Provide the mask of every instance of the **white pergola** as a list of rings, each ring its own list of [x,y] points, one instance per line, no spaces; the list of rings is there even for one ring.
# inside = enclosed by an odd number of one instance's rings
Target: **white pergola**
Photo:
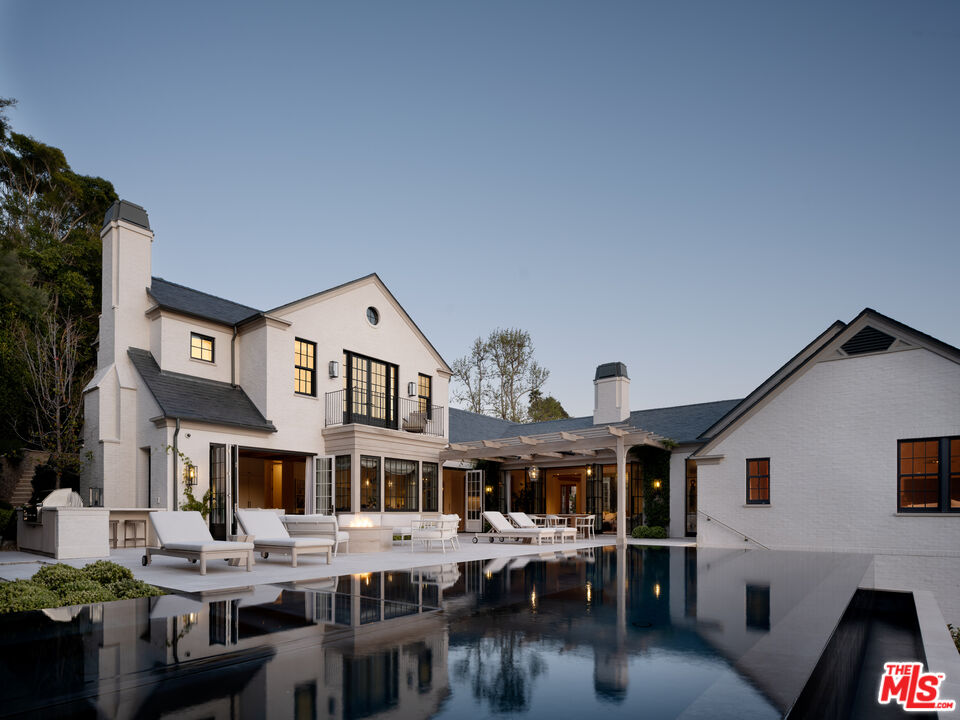
[[[611,450],[616,454],[617,476],[617,544],[623,546],[626,542],[626,453],[629,448],[640,445],[647,445],[667,450],[664,437],[625,423],[591,426],[571,432],[563,431],[534,435],[520,435],[512,437],[449,444],[440,454],[441,461],[489,460],[499,462],[529,461],[534,462],[537,457],[556,458],[587,459],[602,450]]]

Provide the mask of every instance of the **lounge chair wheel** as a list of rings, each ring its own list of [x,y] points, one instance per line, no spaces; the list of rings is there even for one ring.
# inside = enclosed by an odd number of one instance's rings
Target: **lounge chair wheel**
[[[192,564],[196,564],[197,563],[197,559],[193,558],[195,559],[190,559],[190,561]]]
[[[505,540],[505,538],[501,537],[500,540],[500,541],[502,544]]]
[[[489,540],[489,541],[491,544],[494,543],[495,540],[492,536]]]
[[[147,566],[148,564],[148,558],[146,554],[144,554],[141,561],[143,566]]]
[[[261,556],[263,559],[267,559],[269,556],[269,552],[263,552],[262,554],[261,552]]]
[[[478,541],[478,537],[474,536],[472,540],[474,544],[477,544],[479,540]]]

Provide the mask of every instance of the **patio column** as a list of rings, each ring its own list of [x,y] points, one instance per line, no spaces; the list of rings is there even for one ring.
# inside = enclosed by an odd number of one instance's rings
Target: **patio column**
[[[627,523],[626,500],[626,477],[625,446],[623,436],[618,436],[616,443],[617,481],[617,545],[623,547],[626,543],[626,527]]]

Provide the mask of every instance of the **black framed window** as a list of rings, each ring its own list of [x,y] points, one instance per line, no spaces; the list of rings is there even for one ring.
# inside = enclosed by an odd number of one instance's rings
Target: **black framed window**
[[[352,506],[351,477],[351,456],[348,455],[336,456],[335,463],[335,509],[340,512],[351,512]]]
[[[770,504],[770,458],[758,458],[746,460],[746,504]]]
[[[438,511],[438,479],[439,471],[437,463],[432,463],[424,462],[422,465],[421,478],[422,476],[422,512],[434,512]]]
[[[295,394],[315,396],[316,392],[315,376],[316,368],[316,343],[295,337]]]
[[[905,439],[898,441],[898,512],[960,512],[960,437]]]
[[[190,358],[212,363],[214,361],[214,338],[196,333],[191,332]]]
[[[381,461],[380,457],[370,456],[361,456],[360,461],[361,466],[360,511],[380,511],[380,469]]]
[[[384,458],[384,510],[389,511],[417,511],[418,490],[417,475],[418,462],[389,458]]]
[[[418,409],[429,419],[431,418],[432,402],[432,377],[424,374],[418,374]]]

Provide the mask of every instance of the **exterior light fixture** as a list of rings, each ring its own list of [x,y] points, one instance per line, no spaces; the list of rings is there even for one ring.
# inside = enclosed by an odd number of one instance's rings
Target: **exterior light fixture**
[[[411,380],[408,384],[408,396],[413,397],[417,395],[417,383]]]
[[[537,481],[539,477],[539,469],[535,466],[530,466],[528,469],[528,474],[531,481]]]
[[[335,361],[329,361],[328,366],[328,371],[330,379],[339,377],[339,362],[334,360]]]
[[[492,494],[493,490],[492,486],[490,485],[486,485],[485,488],[485,492],[488,494]]]
[[[588,465],[587,465],[586,470],[586,474],[587,478],[592,477],[593,469],[592,471],[592,466]]]
[[[656,489],[660,489],[661,485],[661,481],[659,480],[655,480],[654,479],[653,486]]]
[[[195,465],[189,464],[184,467],[184,474],[185,484],[189,487],[194,487],[197,483],[197,469]]]

